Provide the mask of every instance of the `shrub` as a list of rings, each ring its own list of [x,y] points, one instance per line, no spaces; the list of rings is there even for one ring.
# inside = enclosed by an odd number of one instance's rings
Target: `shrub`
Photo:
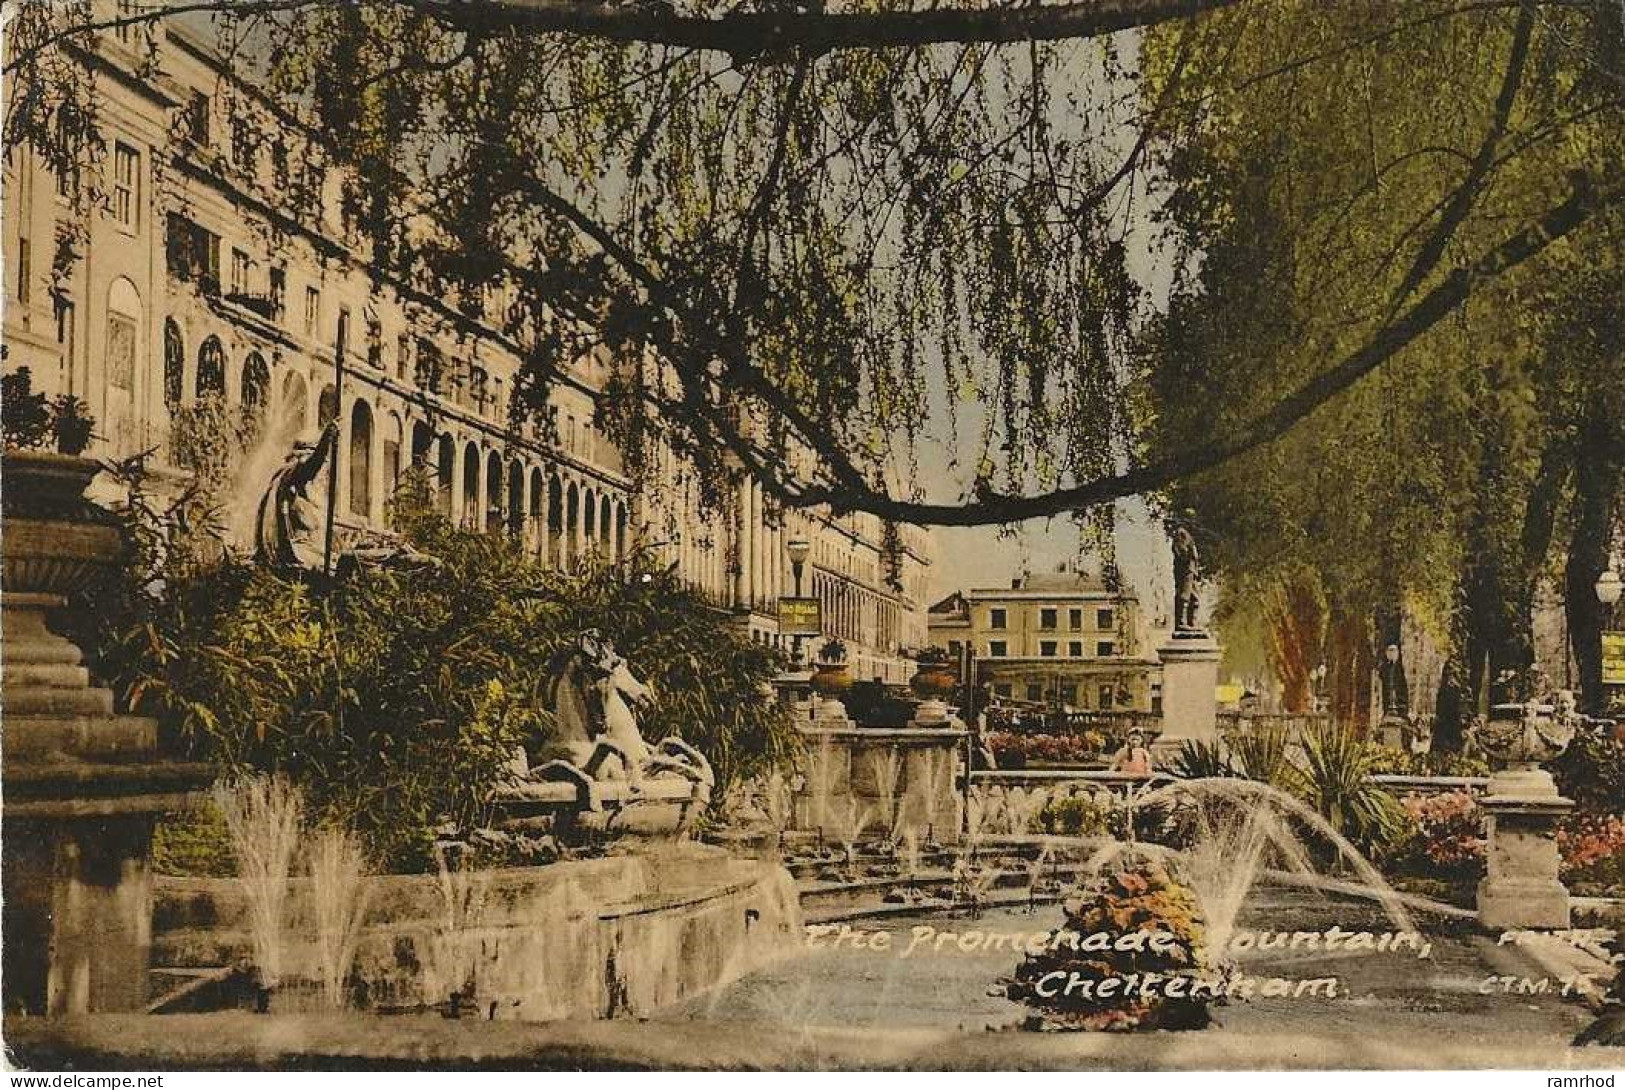
[[[153,869],[157,874],[197,877],[229,877],[236,874],[236,863],[224,817],[212,799],[207,799],[193,809],[165,814],[155,823],[153,841]]]
[[[1110,800],[1100,801],[1093,794],[1082,793],[1048,800],[1035,819],[1038,830],[1048,834],[1092,836],[1111,833],[1120,822],[1114,822],[1115,807]]]
[[[1063,986],[1073,975],[1094,985],[1111,977],[1123,981],[1136,974],[1195,975],[1205,968],[1202,921],[1194,894],[1159,865],[1147,864],[1106,877],[1066,904],[1064,921],[1057,937],[1075,936],[1071,942],[1053,941],[1050,948],[1026,956],[1006,985],[1006,997],[1022,1002],[1035,1012],[1028,1020],[1028,1028],[1107,1031],[1200,1029],[1209,1024],[1208,1001],[1134,994],[1095,998],[1093,988],[1047,996],[1038,993],[1038,983],[1051,973],[1061,973]],[[1159,950],[1146,942],[1141,949],[1090,951],[1072,948],[1087,936],[1105,934],[1113,939],[1138,931],[1172,936]]]
[[[1559,824],[1557,839],[1561,864],[1561,875],[1564,881],[1596,882],[1606,885],[1617,885],[1625,873],[1625,821],[1615,815],[1577,810]]]
[[[1062,763],[1080,762],[1101,758],[1106,739],[1099,732],[1089,731],[1078,734],[1032,734],[1009,731],[991,731],[983,736],[1002,765],[1007,758],[1013,757],[1025,762],[1036,761]]]
[[[1598,730],[1579,733],[1564,752],[1549,767],[1563,795],[1574,800],[1582,810],[1619,814],[1625,813],[1625,739],[1612,733]]]
[[[1482,869],[1486,845],[1482,812],[1470,794],[1463,790],[1439,794],[1408,794],[1401,801],[1407,820],[1407,832],[1392,849],[1389,857],[1391,869],[1448,879],[1468,878]]]
[[[681,735],[712,760],[720,799],[729,783],[787,756],[795,740],[786,713],[761,690],[780,668],[777,653],[748,639],[668,572],[645,559],[566,572],[545,568],[507,538],[459,531],[429,509],[421,494],[407,492],[395,513],[414,545],[440,559],[438,566],[412,568],[362,567],[340,579],[290,578],[231,559],[176,567],[171,561],[187,550],[145,549],[159,561],[152,575],[133,567],[122,590],[103,593],[101,664],[137,711],[157,715],[192,751],[214,761],[230,777],[263,770],[287,775],[300,787],[317,821],[357,829],[374,857],[393,868],[427,867],[436,830],[448,822],[462,835],[488,823],[492,791],[504,782],[514,749],[546,739],[552,724],[539,699],[554,654],[593,628],[610,638],[659,699],[642,723],[647,736]]]

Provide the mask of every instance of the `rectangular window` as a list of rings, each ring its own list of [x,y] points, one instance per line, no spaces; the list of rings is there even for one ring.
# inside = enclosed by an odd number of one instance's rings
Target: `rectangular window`
[[[24,237],[19,239],[19,248],[16,272],[15,294],[19,303],[26,303],[29,297],[31,274],[31,261],[30,242],[28,238]]]
[[[1040,653],[1041,657],[1056,657],[1058,645],[1056,641],[1041,641],[1040,646]]]
[[[271,269],[269,275],[269,288],[272,316],[274,320],[280,320],[285,311],[286,303],[286,268],[278,266]]]
[[[186,113],[188,134],[191,140],[200,145],[207,145],[210,140],[210,125],[211,105],[210,96],[200,91],[194,91],[188,103]]]
[[[1113,641],[1098,641],[1096,644],[1096,657],[1110,657],[1116,654],[1115,645]]]
[[[239,168],[249,173],[253,172],[256,145],[253,130],[248,118],[239,113],[234,112],[231,121],[231,141],[230,146],[232,162]]]
[[[113,213],[117,224],[132,230],[137,226],[139,185],[139,154],[135,149],[118,142],[115,146],[114,165]]]
[[[382,329],[381,324],[376,318],[368,317],[367,322],[367,361],[370,367],[382,370]]]
[[[351,312],[349,306],[340,306],[336,325],[335,338],[335,346],[347,357],[353,353],[351,345]]]
[[[1078,690],[1076,685],[1062,685],[1058,691],[1058,697],[1062,703],[1070,707],[1076,707]]]
[[[948,649],[950,654],[957,659],[962,656],[963,650],[963,645],[961,641],[953,640],[948,641]]]
[[[74,324],[74,304],[70,300],[58,298],[54,300],[53,307],[56,329],[56,340],[59,346],[67,347],[70,343]]]
[[[1106,630],[1112,629],[1115,624],[1114,611],[1110,608],[1102,608],[1096,610],[1096,625],[1097,629]]]
[[[137,0],[118,0],[116,7],[117,19],[128,19],[138,14],[138,7]],[[128,44],[132,39],[135,24],[129,23],[122,23],[115,27],[115,34],[119,42]]]
[[[307,286],[305,294],[304,327],[306,333],[313,336],[318,332],[320,321],[321,300],[319,289]]]
[[[999,641],[991,641],[989,645],[989,656],[997,658],[1007,657],[1007,645],[1006,641]]]
[[[250,263],[248,255],[242,250],[233,248],[231,265],[230,290],[233,295],[246,297],[249,293],[249,271]]]
[[[1004,630],[1007,626],[1007,613],[1005,609],[1001,608],[992,608],[989,614],[989,627],[996,630]]]
[[[218,236],[182,215],[169,213],[166,234],[166,260],[169,274],[176,279],[197,282],[206,293],[218,293],[220,278],[220,240]]]
[[[1068,626],[1071,631],[1079,631],[1082,627],[1082,617],[1083,613],[1082,609],[1076,608],[1068,610]]]
[[[1040,611],[1040,628],[1044,630],[1055,630],[1058,626],[1058,610],[1054,608],[1042,608]]]
[[[993,690],[996,695],[1001,697],[1008,698],[1012,695],[1012,688],[1010,684],[1006,683],[994,683]]]
[[[1069,641],[1068,646],[1068,656],[1075,658],[1083,657],[1083,645],[1082,641]]]
[[[1035,683],[1028,683],[1025,690],[1026,700],[1035,703],[1043,701],[1043,694],[1042,685]]]
[[[1098,688],[1098,707],[1102,710],[1109,710],[1113,708],[1114,704],[1114,689],[1109,685],[1103,685]]]
[[[396,377],[404,381],[409,377],[411,357],[411,339],[409,334],[401,333],[397,340]]]

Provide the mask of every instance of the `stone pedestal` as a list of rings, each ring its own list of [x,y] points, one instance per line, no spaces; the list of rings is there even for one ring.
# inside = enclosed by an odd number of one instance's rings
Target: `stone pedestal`
[[[1571,924],[1569,892],[1559,879],[1560,856],[1556,839],[1556,822],[1575,807],[1573,801],[1560,797],[1549,773],[1537,768],[1521,768],[1501,772],[1490,778],[1489,795],[1479,801],[1486,814],[1487,846],[1487,873],[1477,889],[1478,912],[1481,925],[1492,930],[1523,929],[1568,929]]]
[[[1407,720],[1395,715],[1386,715],[1377,723],[1377,743],[1388,748],[1405,749],[1407,741],[1406,735],[1407,725]]]
[[[1179,752],[1187,742],[1218,743],[1216,687],[1223,650],[1206,632],[1178,632],[1157,649],[1162,665],[1162,731],[1151,747],[1159,762],[1168,759]]]
[[[849,814],[863,815],[869,836],[889,835],[891,818],[882,813],[889,799],[899,823],[914,827],[923,838],[928,833],[939,844],[957,843],[960,829],[959,775],[967,733],[955,718],[930,727],[868,728],[821,718],[803,730],[803,748],[792,806],[792,828],[807,832],[822,830],[827,840],[836,834]],[[879,782],[882,776],[890,777],[890,783]]]
[[[213,777],[209,766],[167,760],[159,751],[157,725],[152,719],[114,714],[113,694],[92,685],[79,648],[50,629],[46,616],[99,565],[107,563],[121,548],[120,534],[79,497],[98,467],[82,459],[6,452],[4,465],[5,507],[0,542],[4,578],[0,601],[0,656],[3,660],[4,742],[0,765],[3,788],[3,952],[5,1011],[55,1015],[142,1009],[147,1005],[151,907],[150,852],[154,816],[189,804],[192,791]]]

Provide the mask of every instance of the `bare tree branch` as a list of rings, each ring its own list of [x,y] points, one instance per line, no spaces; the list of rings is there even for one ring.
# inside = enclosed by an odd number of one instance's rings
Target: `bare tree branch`
[[[657,3],[620,3],[588,0],[410,0],[446,23],[469,28],[481,26],[567,33],[613,41],[672,45],[724,52],[740,58],[790,60],[797,50],[809,55],[840,49],[877,49],[949,43],[1045,41],[1097,36],[1192,16],[1237,2],[1233,0],[1079,0],[1064,4],[998,5],[983,8],[941,7],[917,10],[865,11],[732,11],[716,17],[683,15]]]

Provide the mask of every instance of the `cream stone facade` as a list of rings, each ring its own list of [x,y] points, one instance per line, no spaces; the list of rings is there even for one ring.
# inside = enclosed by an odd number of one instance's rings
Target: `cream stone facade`
[[[802,588],[823,600],[827,634],[851,646],[856,676],[905,680],[912,669],[898,652],[924,644],[929,535],[907,527],[890,550],[877,519],[776,511],[755,484],[742,485],[731,518],[701,517],[678,466],[635,488],[613,444],[593,425],[603,363],[585,359],[549,393],[556,443],[534,425],[510,426],[508,411],[522,352],[502,329],[510,301],[505,290],[450,301],[432,289],[379,276],[369,266],[369,245],[344,213],[344,174],[254,89],[232,79],[207,48],[175,26],[157,28],[151,58],[141,31],[106,32],[82,60],[97,82],[105,156],[75,177],[58,177],[26,149],[16,151],[4,170],[5,369],[30,368],[36,389],[81,397],[99,424],[92,456],[127,457],[150,449],[160,476],[180,480],[173,458],[178,419],[206,398],[261,414],[265,449],[242,452],[242,463],[276,463],[295,438],[313,439],[328,418],[338,421],[337,520],[342,534],[388,530],[388,500],[402,471],[417,462],[434,474],[440,508],[461,526],[516,535],[548,561],[564,566],[592,552],[618,557],[640,544],[663,556],[717,607],[733,611],[756,639],[788,647],[776,621],[776,599],[794,591],[786,542],[804,535],[813,545]]]
[[[967,646],[975,657],[977,678],[993,698],[1047,705],[1073,711],[1154,710],[1158,658],[1146,652],[1138,599],[1130,591],[1109,589],[1100,579],[1069,572],[1027,574],[1014,580],[1009,588],[977,588],[953,594],[933,605],[928,613],[931,642],[958,657]]]

